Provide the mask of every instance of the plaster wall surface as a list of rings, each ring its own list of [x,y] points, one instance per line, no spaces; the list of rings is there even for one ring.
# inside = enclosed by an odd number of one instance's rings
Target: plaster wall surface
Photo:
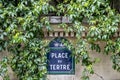
[[[100,62],[95,64],[94,66],[95,74],[91,75],[90,74],[90,79],[93,80],[120,80],[120,73],[112,69],[112,62],[110,60],[110,56],[106,55],[104,55],[101,53],[97,53],[94,51],[89,50],[90,54],[91,57],[95,58],[99,57],[101,61]],[[76,64],[75,67],[75,74],[73,75],[47,75],[48,80],[81,80],[81,79],[83,68],[80,63],[78,64]],[[11,80],[17,80],[16,76],[15,75],[15,74],[9,66],[9,73]],[[8,52],[5,51],[5,52],[0,53],[0,59],[1,61],[2,57],[9,55]],[[103,47],[103,44],[101,44],[101,47]],[[0,79],[1,80],[2,80],[1,76]]]
[[[100,62],[99,62],[94,65],[94,69],[95,73],[96,74],[90,75],[90,80],[120,80],[120,73],[115,70],[113,70],[112,65],[112,63],[110,59],[110,55],[106,55],[102,53],[98,53],[94,51],[89,50],[90,56],[94,58],[100,58]],[[75,74],[73,75],[50,75],[46,76],[48,77],[48,80],[83,80],[81,79],[83,68],[80,63],[78,64],[76,64],[75,67]],[[103,48],[104,47],[104,43],[100,43],[100,46]]]
[[[99,54],[92,54],[92,56],[96,57],[100,57],[101,59],[102,60],[98,63],[94,65],[95,74],[91,75],[90,74],[90,79],[93,80],[120,80],[120,73],[112,69],[112,64],[110,60],[110,56]],[[81,65],[82,64],[76,64],[75,69],[75,75],[48,75],[48,79],[51,80],[81,80],[81,79],[83,68]]]
[[[18,80],[16,75],[15,74],[12,70],[10,66],[8,64],[8,73],[10,77],[10,80]],[[2,51],[4,52],[0,52],[0,61],[1,61],[3,57],[8,56],[9,56],[9,53],[6,51]],[[0,75],[0,80],[5,80],[1,77]]]
[[[110,56],[106,55],[101,54],[103,53],[97,53],[94,51],[89,50],[90,54],[91,57],[96,58],[94,57],[99,57],[101,61],[100,62],[95,64],[94,67],[95,74],[91,75],[90,76],[90,80],[120,80],[120,73],[112,69],[112,62],[110,60]],[[77,64],[76,63],[75,70],[75,74],[73,75],[47,75],[48,80],[81,80],[81,79],[83,68],[81,65],[81,63]],[[17,79],[15,75],[15,74],[9,66],[8,70],[9,68],[9,72],[10,78],[12,80],[17,80]],[[0,54],[0,59],[1,61],[2,57],[7,56],[10,54],[6,51],[2,52]],[[58,25],[54,25],[53,27],[54,31],[58,31],[60,32],[64,30],[55,26],[57,26]],[[104,43],[100,43],[101,47],[104,47]],[[118,34],[116,35],[120,37],[120,33]],[[1,80],[3,80],[1,76],[0,79]],[[51,36],[53,37],[53,33]],[[63,36],[62,33],[61,35]],[[74,38],[73,41],[74,43]],[[83,36],[85,36],[84,34]],[[57,35],[58,37],[58,34]]]

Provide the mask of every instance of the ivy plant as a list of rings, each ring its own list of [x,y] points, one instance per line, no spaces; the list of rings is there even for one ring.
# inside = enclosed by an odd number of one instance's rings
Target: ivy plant
[[[49,23],[47,19],[48,18],[44,18],[41,16],[48,14],[48,12],[52,11],[55,9],[49,3],[49,1],[45,0],[12,0],[14,1],[8,0],[1,0],[0,3],[0,51],[7,50],[11,53],[12,57],[9,58],[9,64],[13,70],[17,75],[19,80],[42,80],[46,78],[46,72],[47,74],[46,67],[46,54],[48,50],[47,45],[47,44],[43,39],[43,30],[42,32],[43,27],[50,29]],[[4,72],[0,73],[3,74],[4,74]],[[1,68],[0,70],[2,70]]]
[[[113,37],[118,30],[119,26],[120,19],[120,15],[116,9],[112,9],[110,5],[111,0],[50,0],[38,0],[0,0],[0,51],[7,50],[13,55],[12,58],[9,58],[9,64],[17,75],[19,80],[40,80],[45,79],[47,71],[46,68],[46,54],[49,49],[47,46],[48,44],[43,38],[44,34],[43,33],[43,28],[46,28],[47,30],[51,30],[51,23],[50,25],[49,20],[46,15],[52,12],[55,12],[55,15],[60,16],[67,16],[71,21],[73,23],[69,26],[68,24],[64,23],[59,26],[63,28],[67,31],[72,31],[76,32],[76,41],[74,44],[74,53],[76,60],[75,58],[76,63],[81,62],[81,65],[84,66],[83,76],[82,79],[85,80],[89,80],[89,74],[94,74],[93,64],[96,63],[97,59],[93,59],[89,56],[90,54],[89,50],[87,49],[96,50],[94,51],[104,53],[108,55],[109,55],[111,52],[113,56],[111,58],[113,62],[113,68],[119,71],[120,65],[118,65],[119,61],[118,59],[119,57],[118,53],[120,52],[120,38],[115,37],[113,40]],[[104,50],[101,50],[100,45],[97,43],[98,41],[102,43],[103,42],[105,43]],[[82,32],[86,32],[88,34],[84,37],[82,37]],[[85,19],[88,26],[83,25],[84,21]],[[57,3],[55,5],[51,5],[53,1]]]
[[[7,57],[4,57],[0,62],[0,78],[1,76],[0,80],[2,78],[4,80],[10,80],[8,72],[8,67],[7,69],[8,65],[8,61]]]

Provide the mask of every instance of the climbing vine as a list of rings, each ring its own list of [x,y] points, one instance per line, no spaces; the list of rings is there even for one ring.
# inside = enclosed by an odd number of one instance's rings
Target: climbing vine
[[[46,43],[43,39],[43,35],[42,28],[46,26],[46,28],[50,29],[49,24],[49,22],[45,19],[47,18],[42,18],[41,16],[48,14],[49,11],[53,11],[54,9],[48,2],[47,0],[12,0],[14,1],[6,0],[1,0],[0,3],[0,50],[8,50],[12,55],[12,57],[9,57],[9,61],[8,63],[11,67],[18,77],[19,80],[42,80],[46,78],[46,76],[45,76],[47,72],[46,69],[46,54],[48,50],[47,45],[47,41]],[[5,80],[7,80],[6,78]]]
[[[8,60],[5,56],[0,62],[0,79],[3,78],[5,80],[11,80],[9,79],[8,68]]]
[[[108,54],[112,53],[113,56],[111,58],[113,62],[113,68],[119,71],[120,67],[118,59],[119,57],[118,53],[120,52],[120,39],[118,38],[114,38],[113,40],[113,37],[118,30],[119,26],[120,19],[120,15],[116,10],[111,8],[110,5],[110,0],[61,0],[59,3],[59,0],[51,0],[56,2],[55,6],[50,4],[53,3],[48,0],[0,0],[0,51],[7,50],[13,55],[9,60],[8,64],[12,67],[13,70],[17,75],[20,80],[40,80],[45,79],[47,71],[46,68],[46,54],[49,50],[47,46],[48,44],[43,38],[44,34],[43,33],[43,28],[45,28],[48,30],[52,30],[52,28],[46,15],[47,15],[52,12],[55,12],[55,15],[60,16],[66,16],[71,20],[72,24],[68,29],[68,25],[64,23],[59,25],[61,27],[68,31],[75,31],[76,33],[76,43],[74,44],[75,48],[72,50],[74,50],[74,54],[76,58],[76,63],[81,62],[82,62],[82,66],[86,67],[85,68],[83,72],[83,76],[82,79],[85,80],[89,80],[89,74],[94,74],[93,64],[96,63],[97,59],[93,59],[89,56],[90,52],[86,49],[96,50],[94,51],[100,52],[102,51],[98,43],[96,42],[105,42],[105,46],[103,51],[102,53]],[[87,33],[87,37],[86,35],[83,39],[82,35],[83,31]],[[87,26],[83,25],[84,19],[86,20],[86,21],[89,26]]]
[[[82,61],[82,65],[86,67],[85,68],[83,72],[83,76],[82,79],[85,80],[89,80],[89,76],[90,74],[94,74],[94,70],[92,66],[96,61],[97,59],[92,60],[87,49],[91,49],[97,51],[97,52],[101,52],[101,49],[98,43],[96,42],[105,42],[104,52],[103,50],[102,53],[106,53],[107,54],[111,53],[114,55],[114,58],[112,58],[113,62],[114,66],[113,64],[114,69],[118,70],[119,71],[120,66],[118,65],[119,61],[116,61],[116,55],[113,54],[115,54],[119,52],[119,38],[117,38],[113,39],[113,37],[118,30],[118,26],[120,21],[120,14],[115,10],[111,9],[110,5],[110,1],[108,0],[74,0],[68,1],[70,0],[65,0],[57,6],[58,12],[58,14],[62,13],[65,15],[63,16],[68,16],[71,20],[73,24],[73,28],[72,26],[71,29],[68,29],[76,32],[76,35],[77,41],[75,45],[75,49],[76,61],[78,62]],[[88,33],[86,34],[88,35],[84,38],[81,36],[83,31],[84,32]],[[86,20],[86,21],[89,26],[84,26],[83,23],[85,18]],[[63,26],[63,28],[67,28],[67,26]]]

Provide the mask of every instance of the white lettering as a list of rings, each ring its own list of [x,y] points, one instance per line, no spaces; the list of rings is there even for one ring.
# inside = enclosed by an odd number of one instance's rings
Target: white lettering
[[[59,70],[60,66],[58,65],[56,65],[56,69]]]
[[[68,58],[68,53],[51,53],[51,58]]]
[[[68,63],[67,68],[67,70],[70,70],[70,65]]]
[[[64,65],[63,66],[63,70],[66,70],[66,67],[68,66]]]
[[[70,70],[70,65],[69,64],[65,65],[59,64],[61,65],[57,65],[53,64],[54,65],[50,65],[50,69],[53,70]]]

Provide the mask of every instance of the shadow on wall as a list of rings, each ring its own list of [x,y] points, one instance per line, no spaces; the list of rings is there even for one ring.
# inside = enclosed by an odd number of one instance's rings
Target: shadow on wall
[[[111,0],[111,7],[115,9],[120,13],[120,0]],[[120,79],[119,78],[119,80],[120,80]]]
[[[12,70],[10,66],[8,64],[8,75],[9,73],[10,80],[18,80],[16,75],[15,74]],[[3,57],[8,56],[9,56],[9,53],[6,51],[2,51],[4,52],[0,52],[0,61],[1,61]],[[0,75],[0,80],[5,80],[1,77]]]

